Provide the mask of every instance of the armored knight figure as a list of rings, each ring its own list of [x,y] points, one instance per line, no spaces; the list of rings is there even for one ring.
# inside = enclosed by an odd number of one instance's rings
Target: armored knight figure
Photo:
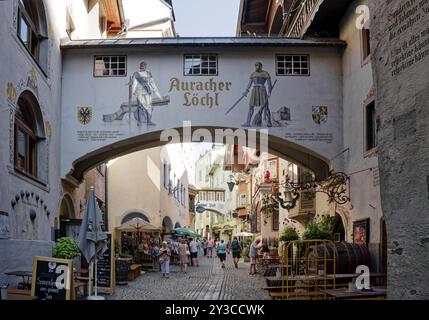
[[[251,87],[252,89],[251,95],[249,101],[249,109],[246,122],[243,126],[245,127],[256,126],[262,126],[262,115],[263,113],[268,127],[272,127],[271,118],[271,113],[269,109],[269,99],[271,92],[273,88],[271,80],[270,74],[262,69],[262,62],[255,62],[255,71],[251,74],[249,82],[245,91],[242,95],[247,96]],[[255,107],[259,107],[261,108],[253,120],[252,119]]]
[[[137,100],[137,110],[135,114],[136,118],[139,123],[145,122],[149,125],[156,125],[151,121],[153,108],[152,103],[154,93],[159,99],[163,99],[162,98],[150,72],[146,70],[147,64],[146,62],[140,62],[140,71],[133,74],[132,81],[132,90],[134,98]]]

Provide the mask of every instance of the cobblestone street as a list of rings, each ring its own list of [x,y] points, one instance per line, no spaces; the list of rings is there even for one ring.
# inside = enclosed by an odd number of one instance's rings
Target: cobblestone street
[[[200,263],[199,267],[188,267],[188,274],[180,273],[180,267],[175,265],[170,266],[170,278],[165,280],[159,272],[146,272],[127,285],[117,286],[115,294],[107,298],[110,300],[257,300],[268,299],[268,293],[261,288],[266,284],[262,276],[253,276],[249,275],[249,263],[245,263],[240,261],[238,269],[234,268],[232,256],[228,255],[226,263],[226,268],[222,269],[218,258],[207,258],[200,255],[199,261]]]

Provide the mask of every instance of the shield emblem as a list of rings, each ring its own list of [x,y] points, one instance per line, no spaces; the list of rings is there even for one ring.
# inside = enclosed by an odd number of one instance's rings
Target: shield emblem
[[[328,107],[324,106],[313,106],[312,109],[312,116],[313,120],[316,124],[320,125],[327,122],[328,118]]]
[[[88,124],[92,119],[92,108],[90,107],[85,106],[83,107],[78,107],[77,110],[77,115],[79,123],[83,124],[84,125]]]

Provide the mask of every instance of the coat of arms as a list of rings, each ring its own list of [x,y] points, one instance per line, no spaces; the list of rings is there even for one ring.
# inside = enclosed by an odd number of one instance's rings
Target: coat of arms
[[[323,123],[326,123],[328,119],[328,107],[326,106],[313,106],[312,109],[312,117],[314,122],[319,125]]]
[[[88,124],[92,119],[92,108],[90,107],[85,106],[83,107],[78,107],[77,110],[78,122],[84,125]]]

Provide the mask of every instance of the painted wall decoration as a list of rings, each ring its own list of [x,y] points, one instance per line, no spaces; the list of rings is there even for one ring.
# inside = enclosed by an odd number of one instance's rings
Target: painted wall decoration
[[[84,106],[82,107],[78,107],[77,110],[77,115],[79,123],[85,125],[91,122],[92,118],[92,108],[88,106]]]
[[[76,161],[98,149],[134,137],[142,137],[147,133],[158,133],[171,128],[183,128],[184,122],[191,123],[193,128],[230,128],[234,130],[267,129],[270,135],[284,139],[329,159],[342,151],[341,131],[342,127],[342,89],[341,56],[336,48],[279,48],[267,51],[259,48],[231,48],[216,49],[218,58],[214,74],[188,75],[184,71],[184,52],[182,48],[158,51],[140,51],[124,49],[120,53],[126,56],[126,73],[131,75],[125,82],[123,77],[94,77],[94,53],[82,49],[66,52],[63,60],[62,105],[62,175],[68,174]],[[298,76],[276,75],[276,53],[289,53],[294,54],[306,54],[312,61],[311,76]],[[76,109],[69,106],[92,106],[92,119],[89,123],[65,120],[76,118]],[[118,54],[112,50],[111,55]]]
[[[167,105],[169,102],[169,96],[161,96],[158,88],[153,78],[152,73],[147,70],[147,63],[143,60],[140,64],[140,71],[135,71],[128,84],[129,88],[129,92],[128,101],[121,104],[120,110],[112,114],[103,115],[103,122],[111,122],[117,120],[123,120],[125,115],[128,113],[129,115],[133,114],[135,119],[139,125],[144,124],[148,126],[155,126],[156,124],[152,122],[153,107],[156,106]]]
[[[364,219],[366,220],[361,220],[353,222],[353,243],[359,244],[362,245],[368,245],[370,237],[369,229],[369,225],[370,219]]]
[[[9,101],[13,103],[16,101],[17,95],[16,90],[13,85],[14,84],[9,82],[7,85],[7,96]]]
[[[318,124],[319,125],[326,123],[328,120],[328,107],[324,106],[313,106],[312,109],[312,116],[314,123]]]

